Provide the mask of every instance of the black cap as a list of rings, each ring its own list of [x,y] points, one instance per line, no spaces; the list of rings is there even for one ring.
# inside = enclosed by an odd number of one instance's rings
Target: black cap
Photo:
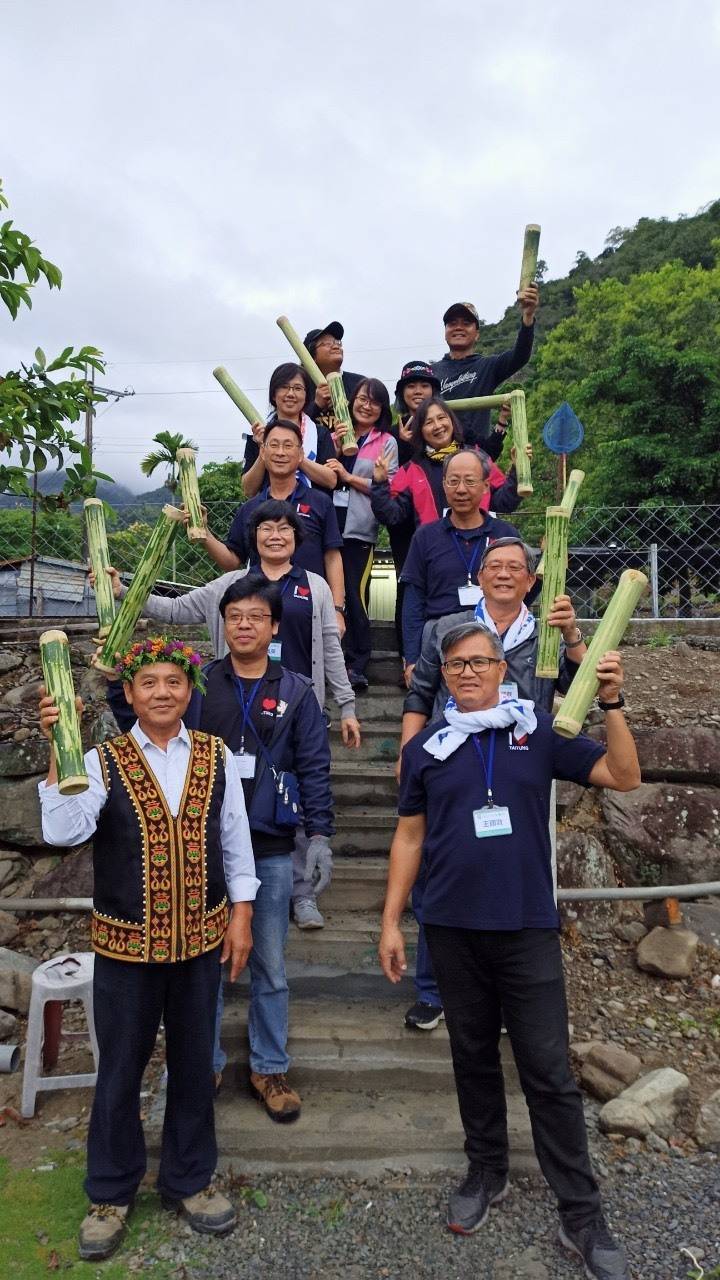
[[[443,321],[446,325],[451,317],[455,315],[460,314],[474,323],[480,326],[479,316],[476,308],[473,303],[467,302],[458,302],[451,305],[446,311],[443,316]]]
[[[323,328],[319,328],[311,329],[306,335],[304,339],[304,345],[310,349],[312,345],[317,342],[319,338],[325,334],[329,334],[341,342],[344,335],[344,328],[338,321],[332,321]]]
[[[406,363],[403,367],[395,389],[396,398],[400,396],[405,385],[413,381],[429,382],[432,386],[434,394],[439,394],[441,387],[440,381],[433,372],[432,367],[426,362],[419,359]]]

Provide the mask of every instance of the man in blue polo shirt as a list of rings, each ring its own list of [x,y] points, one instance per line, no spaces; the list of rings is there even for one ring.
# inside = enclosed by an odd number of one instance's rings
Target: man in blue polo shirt
[[[248,536],[250,516],[268,497],[290,502],[302,523],[304,537],[296,552],[294,563],[325,578],[331,589],[341,635],[344,631],[345,594],[344,579],[340,550],[342,543],[332,500],[317,487],[310,488],[298,480],[296,474],[303,456],[301,432],[296,424],[284,419],[277,419],[265,428],[263,454],[268,480],[257,496],[243,503],[235,513],[227,539],[223,542],[209,532],[205,545],[207,552],[219,567],[226,571],[237,569],[249,559],[251,564],[257,564],[257,553],[252,551]]]
[[[489,464],[476,450],[462,449],[447,459],[444,466],[443,487],[449,512],[442,519],[420,526],[413,536],[400,580],[405,584],[402,618],[403,645],[406,681],[409,685],[413,668],[421,650],[423,628],[427,620],[461,611],[477,604],[481,594],[476,577],[482,555],[487,545],[501,537],[519,537],[516,527],[479,509],[479,503],[487,487]]]
[[[600,706],[606,713],[606,748],[583,735],[568,741],[552,731],[552,717],[525,699],[500,700],[500,687],[507,669],[501,639],[484,624],[462,623],[443,639],[443,669],[450,696],[444,715],[417,735],[404,747],[396,833],[393,841],[379,955],[386,977],[397,983],[406,971],[404,942],[399,923],[423,859],[427,871],[422,917],[446,1016],[470,1171],[450,1198],[447,1222],[452,1231],[468,1235],[482,1227],[492,1206],[508,1194],[508,1142],[505,1095],[499,1053],[501,1017],[505,1021],[532,1122],[533,1139],[541,1168],[559,1202],[561,1243],[583,1258],[587,1275],[598,1280],[631,1280],[624,1253],[608,1232],[589,1159],[581,1096],[569,1066],[568,1020],[559,937],[559,918],[553,895],[548,819],[553,778],[622,791],[635,789],[641,781],[636,749],[622,712],[622,667],[619,653],[606,653],[597,666]]]

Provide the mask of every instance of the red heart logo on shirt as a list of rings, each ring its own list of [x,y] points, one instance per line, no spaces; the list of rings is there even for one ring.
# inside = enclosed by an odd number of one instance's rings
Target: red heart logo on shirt
[[[263,698],[262,705],[263,709],[270,711],[274,710],[276,708],[277,704],[276,700],[271,698]]]
[[[309,504],[302,503],[298,503],[297,508],[298,512],[303,515],[308,515],[312,512]]]
[[[309,587],[297,586],[297,594],[298,596],[306,598],[310,596],[310,591]]]

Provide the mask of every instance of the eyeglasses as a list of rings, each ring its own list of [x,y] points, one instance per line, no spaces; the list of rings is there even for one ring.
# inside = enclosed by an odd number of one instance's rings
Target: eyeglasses
[[[469,489],[473,489],[478,487],[484,483],[484,478],[473,478],[451,477],[444,480],[445,487],[452,491],[457,490],[462,485]]]
[[[514,575],[523,575],[529,572],[527,565],[524,563],[509,563],[497,562],[489,563],[485,562],[482,566],[482,571],[493,575],[503,571],[507,571]]]
[[[355,397],[354,404],[357,405],[362,405],[372,407],[379,407],[378,402],[364,394],[360,394]]]
[[[464,673],[466,667],[470,667],[471,671],[476,674],[488,671],[492,664],[498,664],[504,660],[489,657],[484,656],[475,656],[468,659],[456,658],[450,659],[441,665],[448,674],[457,675]]]
[[[255,626],[260,625],[263,621],[272,617],[271,613],[252,612],[247,614],[233,614],[226,617],[225,622],[232,625],[238,625],[244,622],[248,622]]]

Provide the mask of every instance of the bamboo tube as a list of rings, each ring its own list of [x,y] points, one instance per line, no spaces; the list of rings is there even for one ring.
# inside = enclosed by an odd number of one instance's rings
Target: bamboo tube
[[[568,532],[570,515],[562,506],[546,508],[546,541],[545,548],[546,566],[543,579],[535,673],[536,677],[556,679],[559,673],[560,631],[558,627],[549,625],[547,620],[556,596],[564,594],[567,564]]]
[[[541,227],[537,224],[527,224],[525,228],[521,269],[519,287],[519,291],[523,290],[535,281],[539,249]]]
[[[456,411],[477,410],[499,407],[507,402],[511,393],[507,392],[503,395],[493,395],[456,399],[444,398],[449,407]]]
[[[334,415],[343,434],[342,452],[347,455],[357,453],[358,447],[341,373],[337,372],[328,374],[327,381],[331,394]]]
[[[515,390],[510,393],[512,434],[516,452],[515,465],[518,480],[517,489],[519,495],[523,497],[533,493],[530,461],[526,453],[528,441],[525,394],[522,390]]]
[[[579,469],[575,469],[571,471],[559,506],[571,516],[574,510],[578,494],[585,477],[585,472]],[[535,574],[538,578],[543,576],[545,567],[545,552],[544,549],[535,570]]]
[[[263,417],[248,398],[223,366],[218,366],[213,371],[213,375],[243,414],[251,426],[263,422]]]
[[[176,451],[176,456],[183,504],[190,517],[187,527],[189,541],[205,541],[207,537],[207,531],[203,520],[195,458],[195,451],[190,448],[181,448]]]
[[[316,386],[326,385],[328,380],[319,367],[287,317],[281,315],[276,322],[279,327],[295,352],[300,362]]]
[[[94,665],[105,674],[115,674],[116,654],[126,650],[137,622],[159,574],[170,547],[183,520],[182,511],[170,505],[165,505],[150,535],[137,566],[130,586],[123,600],[101,651],[94,660]]]
[[[607,651],[616,649],[638,602],[648,586],[648,577],[639,570],[628,569],[621,574],[617,587],[596,630],[560,709],[553,722],[553,729],[562,737],[573,738],[580,733],[591,704],[598,692],[599,684],[596,674],[597,663]]]
[[[85,768],[78,715],[75,703],[75,692],[71,668],[67,635],[62,630],[48,630],[40,635],[39,644],[44,683],[47,691],[52,698],[59,711],[59,719],[52,727],[52,741],[57,767],[59,792],[64,795],[76,795],[88,789],[88,778]]]
[[[103,502],[96,498],[87,498],[84,503],[84,512],[90,561],[95,580],[94,590],[99,627],[98,636],[101,640],[107,636],[115,616],[115,603],[111,579],[107,571],[110,565]]]

